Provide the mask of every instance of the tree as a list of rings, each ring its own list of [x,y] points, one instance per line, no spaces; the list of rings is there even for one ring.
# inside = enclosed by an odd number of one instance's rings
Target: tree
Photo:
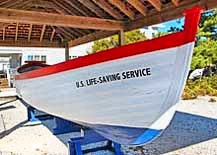
[[[116,35],[113,36],[108,38],[95,41],[94,40],[94,45],[92,47],[92,51],[88,54],[93,53],[94,53],[104,50],[111,48],[117,47],[118,45],[118,36]],[[135,31],[126,32],[125,34],[124,43],[125,45],[136,42],[145,40],[147,39],[143,33],[139,30],[133,30]]]
[[[194,50],[191,67],[191,69],[195,69],[204,67],[212,64],[216,64],[217,66],[217,10],[212,11],[206,12],[201,15],[201,17],[199,25],[199,30],[198,30],[196,46]]]
[[[213,11],[206,12],[201,15],[200,23],[199,25],[198,36],[199,38],[197,39],[202,39],[207,38],[215,40],[217,40],[217,10],[213,10]]]
[[[200,40],[197,47],[195,47],[192,60],[191,69],[195,69],[204,67],[212,64],[216,64],[217,66],[217,41],[214,40],[210,38],[209,38],[205,40]]]
[[[170,33],[167,32],[159,32],[155,34],[154,37],[155,38],[156,38],[167,35],[168,34]]]

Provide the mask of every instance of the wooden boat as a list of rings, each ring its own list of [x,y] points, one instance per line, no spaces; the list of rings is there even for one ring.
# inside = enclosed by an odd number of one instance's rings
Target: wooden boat
[[[36,64],[26,65],[26,67],[20,68],[16,77],[16,85],[19,96],[28,103],[34,107],[40,110],[91,128],[105,137],[121,144],[138,145],[149,142],[161,134],[168,125],[174,114],[176,104],[179,100],[184,87],[191,60],[197,28],[200,16],[201,9],[194,8],[189,10],[185,11],[185,23],[183,31],[158,38],[107,50],[94,54],[50,66],[43,66]],[[26,68],[31,68],[31,65],[36,65],[38,69],[21,73]]]

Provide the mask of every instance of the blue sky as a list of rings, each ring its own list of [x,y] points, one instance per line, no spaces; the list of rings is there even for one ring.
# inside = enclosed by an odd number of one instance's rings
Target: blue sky
[[[164,26],[161,28],[159,28],[159,31],[162,32],[167,32],[170,28],[171,27],[175,27],[182,28],[182,27],[184,24],[184,18],[181,18],[181,19],[169,21],[164,23],[160,23]]]

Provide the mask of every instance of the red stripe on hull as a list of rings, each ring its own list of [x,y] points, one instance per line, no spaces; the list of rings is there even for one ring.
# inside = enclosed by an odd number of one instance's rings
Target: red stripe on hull
[[[195,39],[197,28],[199,21],[201,9],[199,8],[194,8],[185,12],[186,14],[184,31],[168,35],[158,38],[127,45],[107,50],[97,53],[89,55],[79,58],[61,63],[54,65],[46,67],[32,71],[20,74],[21,75],[16,75],[16,80],[21,80],[35,78],[49,75],[65,71],[79,68],[104,62],[118,59],[135,55],[152,52],[159,50],[176,47],[182,45],[195,41]]]

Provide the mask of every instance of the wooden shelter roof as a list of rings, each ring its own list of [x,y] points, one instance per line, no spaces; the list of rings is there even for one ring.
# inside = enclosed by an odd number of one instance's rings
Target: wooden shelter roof
[[[78,45],[106,37],[116,34],[120,31],[128,31],[146,26],[155,24],[174,19],[182,16],[182,12],[186,9],[198,6],[208,9],[217,8],[217,0],[0,0],[0,46],[15,46],[24,47],[28,46],[37,47],[64,47],[67,42],[69,47]]]

